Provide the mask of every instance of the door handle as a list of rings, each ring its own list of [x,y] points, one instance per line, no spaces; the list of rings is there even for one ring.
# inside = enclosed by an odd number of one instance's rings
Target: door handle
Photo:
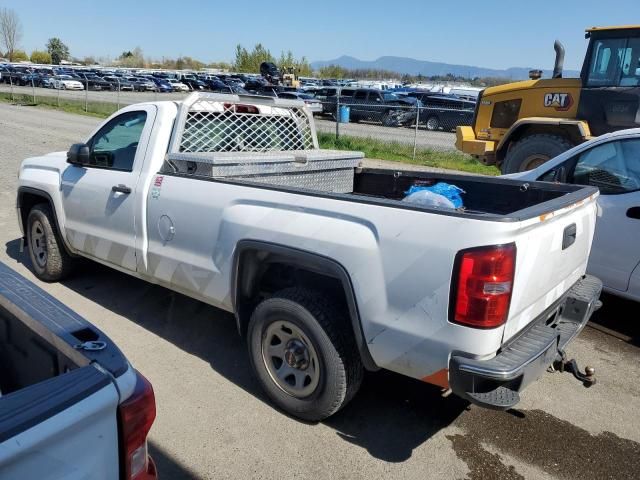
[[[628,209],[626,213],[627,217],[634,219],[640,219],[640,206],[636,206]]]
[[[116,186],[112,186],[112,192],[117,192],[126,194],[130,194],[132,192],[131,188],[126,186],[122,184],[120,184]]]

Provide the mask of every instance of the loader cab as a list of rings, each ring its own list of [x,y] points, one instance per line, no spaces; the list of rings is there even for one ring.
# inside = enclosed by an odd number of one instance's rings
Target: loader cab
[[[590,39],[581,74],[582,86],[577,116],[588,121],[592,135],[600,135],[607,132],[629,128],[640,127],[640,26],[625,26],[623,27],[594,27],[586,31],[586,38]]]

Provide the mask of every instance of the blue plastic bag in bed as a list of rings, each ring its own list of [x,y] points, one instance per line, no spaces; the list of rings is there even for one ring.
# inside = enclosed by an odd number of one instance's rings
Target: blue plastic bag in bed
[[[450,200],[453,205],[456,209],[463,207],[463,201],[460,194],[467,192],[454,185],[443,182],[439,182],[432,186],[425,186],[415,185],[405,192],[406,195],[410,195],[418,191],[427,190],[442,196]]]

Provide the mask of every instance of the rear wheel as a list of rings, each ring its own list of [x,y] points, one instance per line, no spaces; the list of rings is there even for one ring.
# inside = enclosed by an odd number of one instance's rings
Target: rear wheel
[[[533,134],[525,137],[517,141],[509,150],[502,164],[501,169],[503,174],[522,172],[536,168],[552,158],[573,147],[573,144],[565,138],[557,135],[549,134]]]
[[[73,265],[73,259],[66,251],[59,236],[52,211],[48,204],[38,204],[32,208],[28,215],[26,231],[29,255],[35,275],[41,280],[51,282],[62,280],[71,272]]]
[[[427,119],[426,124],[426,126],[427,130],[431,131],[435,131],[439,129],[440,127],[440,122],[438,117],[436,116],[431,116]]]
[[[252,367],[262,387],[274,403],[289,414],[310,421],[319,421],[332,415],[345,405],[356,393],[362,381],[363,369],[348,319],[341,309],[337,308],[332,300],[320,292],[298,288],[290,288],[276,293],[270,298],[260,303],[253,312],[248,329],[248,346]]]

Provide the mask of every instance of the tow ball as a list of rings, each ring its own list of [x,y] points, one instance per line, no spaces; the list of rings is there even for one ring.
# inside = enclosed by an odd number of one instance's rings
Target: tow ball
[[[588,388],[596,383],[595,372],[595,368],[590,366],[586,366],[583,374],[575,359],[567,360],[565,352],[559,352],[560,356],[560,359],[554,361],[551,367],[550,366],[551,371],[568,372],[572,374],[577,379],[583,383],[584,387]]]

